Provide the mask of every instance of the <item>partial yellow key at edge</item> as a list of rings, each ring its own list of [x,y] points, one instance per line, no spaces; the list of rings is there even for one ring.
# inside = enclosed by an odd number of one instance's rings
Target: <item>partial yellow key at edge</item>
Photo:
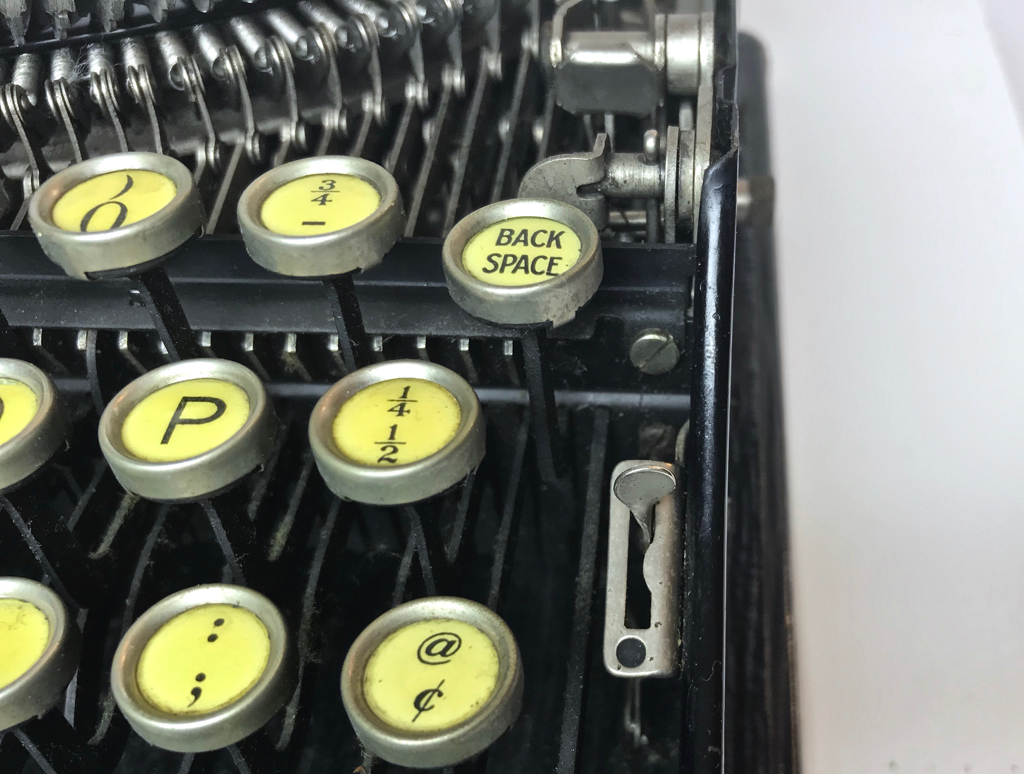
[[[26,601],[10,598],[0,599],[0,688],[6,687],[23,675],[39,660],[49,643],[51,632],[50,623],[45,614],[36,606]]]
[[[6,443],[23,430],[32,420],[38,411],[39,405],[39,398],[31,387],[20,381],[8,378],[0,378],[0,444]]]

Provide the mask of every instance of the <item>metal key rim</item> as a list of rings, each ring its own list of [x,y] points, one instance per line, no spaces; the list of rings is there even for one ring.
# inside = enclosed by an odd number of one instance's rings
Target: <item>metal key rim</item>
[[[164,598],[135,621],[118,644],[111,670],[111,687],[115,701],[131,725],[142,738],[155,746],[177,752],[206,752],[234,744],[264,726],[291,697],[297,682],[297,668],[295,650],[283,617],[275,605],[265,596],[251,589],[227,584],[206,584],[183,590]],[[162,626],[178,615],[194,608],[214,604],[224,604],[240,607],[254,614],[265,625],[270,641],[270,653],[266,667],[254,685],[240,698],[227,706],[201,715],[179,716],[156,709],[143,696],[137,682],[138,662],[146,645]]]
[[[401,235],[404,224],[404,210],[400,192],[395,178],[382,167],[365,159],[345,156],[322,156],[297,160],[272,169],[256,178],[243,192],[237,205],[237,218],[247,251],[256,263],[272,272],[290,276],[316,278],[332,276],[369,268],[379,263]],[[262,222],[261,209],[264,201],[280,187],[294,180],[317,174],[332,174],[356,177],[373,186],[381,197],[376,210],[364,219],[350,226],[326,233],[308,236],[286,236],[270,230]],[[293,256],[302,260],[290,260]]]
[[[551,322],[556,327],[572,320],[578,310],[592,298],[603,278],[603,260],[599,235],[594,224],[586,214],[571,205],[556,200],[523,198],[496,202],[474,211],[459,221],[445,239],[442,250],[443,266],[450,293],[457,304],[475,317],[503,325],[528,325]],[[483,229],[506,220],[520,217],[548,218],[564,225],[576,233],[581,243],[580,256],[575,265],[551,280],[524,286],[502,286],[490,284],[472,276],[463,264],[463,253],[470,240]]]
[[[50,631],[49,640],[42,654],[26,672],[0,690],[0,731],[4,731],[35,716],[40,716],[55,706],[78,667],[81,637],[77,626],[70,621],[63,601],[53,590],[33,580],[17,577],[0,577],[0,598],[24,601],[36,606],[48,620]]]
[[[35,193],[29,204],[28,219],[46,255],[72,276],[81,279],[90,279],[89,275],[115,271],[129,273],[137,267],[146,267],[170,254],[197,233],[205,223],[205,213],[189,169],[171,156],[144,152],[130,152],[100,156],[72,165],[45,181]],[[75,232],[59,228],[53,221],[53,209],[61,198],[78,185],[100,175],[119,171],[150,171],[168,177],[176,186],[175,194],[169,203],[153,214],[134,223],[105,231]]]
[[[69,425],[66,410],[50,378],[40,369],[29,363],[17,359],[0,358],[0,376],[12,379],[27,385],[36,395],[38,402],[36,413],[23,429],[4,444],[0,444],[0,492],[15,487],[48,463],[58,451],[68,443]]]
[[[218,359],[192,359],[169,364],[153,370],[134,380],[119,392],[103,411],[98,428],[100,448],[116,478],[129,491],[150,500],[176,502],[198,499],[218,493],[264,464],[272,454],[278,429],[278,420],[263,384],[251,370],[235,362]],[[204,378],[226,381],[242,389],[249,398],[249,416],[237,432],[221,444],[196,456],[172,462],[150,462],[136,458],[125,447],[121,435],[123,424],[131,410],[153,392],[172,384]]]
[[[341,679],[343,704],[359,739],[371,752],[394,764],[416,768],[433,768],[453,765],[472,757],[490,746],[514,723],[521,709],[525,678],[518,643],[505,621],[489,608],[476,602],[456,597],[426,597],[397,606],[374,620],[356,639],[345,658]],[[432,619],[454,619],[474,626],[490,639],[498,654],[499,671],[493,692],[484,704],[470,717],[444,730],[425,732],[410,732],[397,729],[381,720],[370,708],[363,691],[362,681],[367,664],[379,645],[390,635],[409,624]]]
[[[339,497],[373,505],[395,505],[415,502],[445,491],[463,479],[481,463],[485,450],[485,427],[479,401],[473,388],[455,372],[434,363],[414,360],[395,360],[375,364],[355,371],[332,386],[315,405],[309,421],[309,438],[318,469],[330,489]],[[440,450],[419,460],[389,467],[369,466],[350,459],[342,454],[333,440],[333,423],[344,402],[363,389],[377,383],[400,378],[425,380],[439,385],[453,395],[461,410],[460,422],[454,437]]]

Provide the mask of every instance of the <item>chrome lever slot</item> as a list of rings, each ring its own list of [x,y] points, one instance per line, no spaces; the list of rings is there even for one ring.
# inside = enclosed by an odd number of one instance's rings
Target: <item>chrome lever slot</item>
[[[605,667],[612,675],[622,677],[669,677],[676,673],[679,663],[679,610],[682,555],[681,548],[681,498],[674,464],[646,460],[626,460],[617,465],[612,473],[609,518],[607,579],[603,652]],[[627,581],[630,553],[630,520],[636,518],[643,534],[638,549],[643,551],[643,577],[650,594],[650,624],[646,629],[627,626]]]

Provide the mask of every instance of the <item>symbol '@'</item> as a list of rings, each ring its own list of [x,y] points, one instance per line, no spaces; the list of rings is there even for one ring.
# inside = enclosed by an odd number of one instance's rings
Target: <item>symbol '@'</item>
[[[417,657],[420,662],[429,665],[440,665],[448,663],[454,655],[458,652],[462,645],[461,637],[457,634],[452,632],[439,632],[429,636],[420,645],[417,652]]]

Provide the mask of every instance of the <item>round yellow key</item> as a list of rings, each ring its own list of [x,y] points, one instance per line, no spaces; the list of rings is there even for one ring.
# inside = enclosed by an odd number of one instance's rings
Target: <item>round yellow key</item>
[[[466,269],[473,277],[489,284],[507,287],[528,286],[550,281],[564,273],[576,264],[581,254],[581,239],[571,228],[553,219],[541,217],[516,217],[494,223],[484,228],[469,239],[462,253],[462,260]]]
[[[255,614],[241,607],[222,604],[212,604],[193,608],[176,616],[162,626],[143,648],[136,671],[137,684],[145,700],[158,709],[174,715],[196,715],[212,712],[235,702],[247,693],[263,675],[269,661],[270,639],[266,626]]]
[[[0,378],[0,444],[4,444],[23,430],[34,418],[39,408],[39,399],[34,390],[22,382],[7,378]]]
[[[361,464],[373,466],[391,466],[415,462],[441,450],[454,438],[461,422],[461,410],[457,400],[446,388],[427,380],[399,378],[381,381],[364,388],[343,403],[332,424],[332,435],[336,446],[343,455]]]
[[[179,461],[200,455],[224,443],[242,428],[250,414],[250,403],[247,393],[237,385],[220,379],[203,378],[177,382],[164,387],[147,396],[134,406],[125,419],[121,431],[122,442],[129,453],[140,460],[157,463]]]
[[[429,619],[410,624],[394,632],[380,644],[369,659],[364,673],[363,692],[370,709],[387,724],[405,731],[436,731],[450,728],[474,715],[491,697],[497,684],[499,667],[498,651],[487,635],[470,624],[455,619]]]
[[[373,214],[380,205],[381,196],[375,187],[358,176],[343,174],[321,174],[301,177],[282,185],[267,196],[260,208],[260,218],[267,229],[283,236],[312,236],[337,231],[355,225]]]
[[[17,599],[0,599],[0,689],[9,685],[24,674],[37,662],[49,643],[50,635],[50,624],[45,614],[33,604]]]
[[[58,199],[52,210],[53,223],[60,229],[77,232],[95,232],[106,231],[133,224],[157,213],[173,200],[177,191],[175,183],[163,174],[148,170],[125,170],[100,174],[76,185]]]

